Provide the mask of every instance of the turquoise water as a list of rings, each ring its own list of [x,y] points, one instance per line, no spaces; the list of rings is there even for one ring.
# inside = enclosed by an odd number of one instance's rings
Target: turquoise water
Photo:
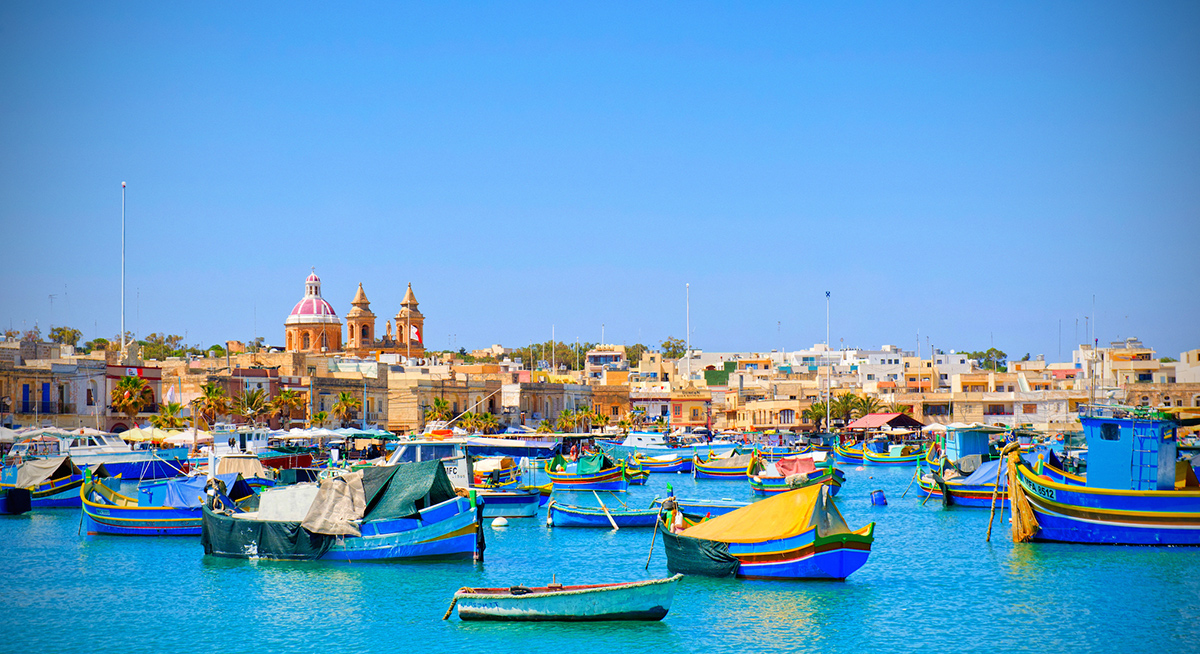
[[[997,524],[991,544],[985,543],[987,510],[943,509],[932,500],[922,508],[914,488],[901,500],[912,469],[849,469],[837,503],[852,527],[876,521],[876,538],[870,561],[846,582],[771,582],[687,577],[680,582],[670,614],[660,623],[544,624],[474,624],[441,620],[454,591],[461,586],[541,585],[554,575],[566,584],[630,580],[667,576],[660,540],[648,572],[644,570],[651,530],[546,529],[544,508],[538,519],[512,519],[507,529],[487,529],[486,562],[349,565],[236,561],[204,557],[198,539],[150,539],[78,536],[79,511],[54,511],[0,519],[0,652],[277,652],[338,650],[352,652],[530,652],[775,651],[779,652],[1038,651],[1200,652],[1200,549],[1011,544],[1006,526]],[[679,496],[751,499],[746,482],[694,481],[687,475],[652,475],[649,484],[622,497],[630,505],[647,505],[671,483]],[[891,504],[873,508],[868,493],[882,488]]]

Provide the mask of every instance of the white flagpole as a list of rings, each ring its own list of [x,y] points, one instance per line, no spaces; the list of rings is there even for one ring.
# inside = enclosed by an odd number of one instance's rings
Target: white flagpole
[[[122,352],[126,347],[125,311],[125,196],[126,182],[123,181],[121,185],[122,189],[121,241],[121,340]]]

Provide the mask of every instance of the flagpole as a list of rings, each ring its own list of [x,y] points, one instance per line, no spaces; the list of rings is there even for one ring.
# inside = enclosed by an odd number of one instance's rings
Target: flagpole
[[[826,384],[826,426],[827,432],[831,432],[830,417],[831,383],[831,367],[827,373]],[[830,291],[826,291],[827,316],[826,329],[827,362],[829,361],[828,357],[829,347],[829,313]]]

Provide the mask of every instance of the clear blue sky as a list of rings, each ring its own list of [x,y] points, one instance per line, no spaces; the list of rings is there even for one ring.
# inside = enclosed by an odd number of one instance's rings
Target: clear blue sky
[[[825,340],[825,290],[832,291],[832,342],[849,346],[915,345],[917,332],[943,349],[985,349],[991,341],[1012,355],[1044,353],[1067,358],[1095,303],[1101,342],[1134,334],[1167,356],[1200,345],[1200,3],[909,3],[535,4],[5,3],[0,4],[0,214],[4,237],[0,313],[4,328],[69,323],[91,337],[116,335],[119,325],[120,182],[128,181],[127,326],[140,332],[175,332],[201,344],[261,335],[277,345],[310,266],[323,277],[325,296],[343,317],[361,280],[383,327],[411,281],[427,320],[427,346],[523,345],[531,340],[599,340],[654,343],[685,333],[684,283],[690,283],[693,345],[710,351],[792,349]]]

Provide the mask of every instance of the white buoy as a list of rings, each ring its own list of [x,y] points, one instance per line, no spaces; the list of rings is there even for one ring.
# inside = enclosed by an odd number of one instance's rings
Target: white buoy
[[[551,516],[547,515],[546,521],[546,525],[549,527],[553,527],[553,520]]]
[[[496,517],[491,524],[493,528],[500,527],[504,527],[508,526],[508,520],[504,517]]]

